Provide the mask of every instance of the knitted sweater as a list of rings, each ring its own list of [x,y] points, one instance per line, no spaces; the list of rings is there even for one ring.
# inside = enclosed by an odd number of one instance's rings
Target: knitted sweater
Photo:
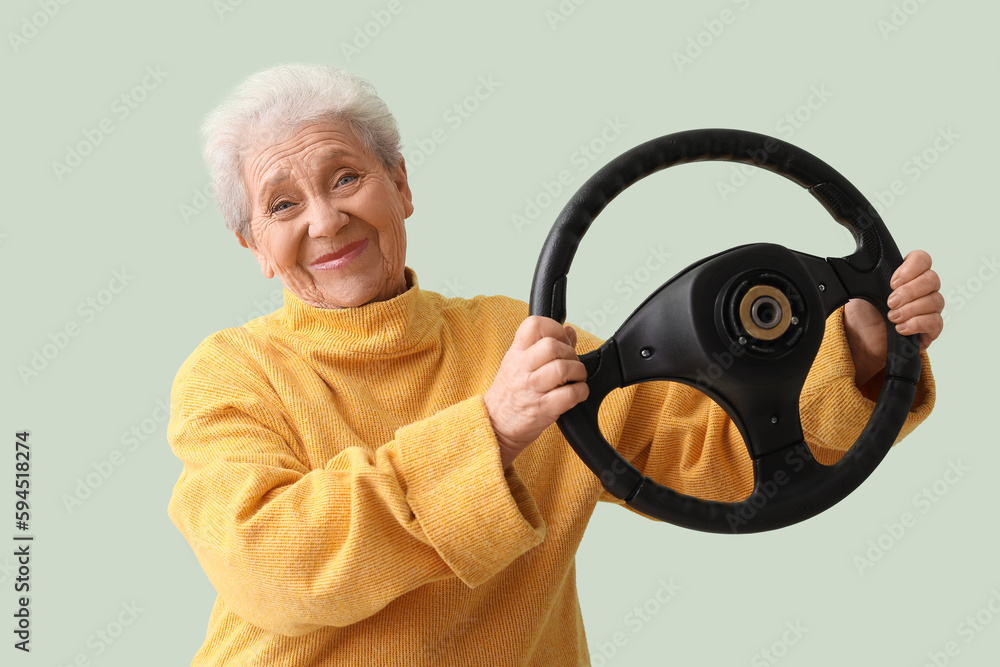
[[[178,371],[173,386],[167,438],[184,467],[168,506],[169,517],[188,540],[217,593],[205,641],[191,665],[291,667],[350,665],[360,666],[589,665],[589,657],[575,583],[575,553],[597,501],[615,502],[552,425],[504,471],[483,398],[527,310],[525,303],[501,296],[454,300],[419,288],[413,271],[406,269],[409,290],[394,299],[345,310],[312,307],[284,288],[284,306],[243,326],[219,331],[202,341]],[[734,424],[718,405],[693,388],[678,383],[648,383],[615,391],[601,407],[601,428],[618,450],[645,474],[681,492],[732,502],[750,494],[753,476],[745,446]],[[856,386],[840,310],[828,319],[823,344],[800,399],[805,437],[820,462],[833,462],[853,443],[874,405]],[[933,381],[926,353],[916,399],[900,439],[928,415],[934,403]],[[580,330],[578,353],[595,349],[601,341]]]

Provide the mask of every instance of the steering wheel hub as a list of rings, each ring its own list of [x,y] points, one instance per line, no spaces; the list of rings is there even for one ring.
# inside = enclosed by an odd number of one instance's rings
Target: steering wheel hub
[[[788,277],[778,272],[756,269],[736,278],[730,285],[720,310],[724,332],[728,339],[739,344],[745,353],[759,359],[775,359],[786,353],[797,344],[805,330],[807,315],[805,304],[800,292]]]
[[[790,311],[791,307],[786,296],[780,290],[768,285],[754,285],[747,293],[742,300],[740,306],[740,314],[741,322],[750,334],[756,338],[764,340],[773,340],[780,337],[788,328],[791,318]]]

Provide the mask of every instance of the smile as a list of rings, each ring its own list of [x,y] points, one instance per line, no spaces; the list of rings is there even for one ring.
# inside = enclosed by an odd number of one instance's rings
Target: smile
[[[312,268],[318,270],[328,270],[341,268],[363,253],[368,244],[368,239],[363,239],[346,246],[339,251],[322,256],[311,265]]]

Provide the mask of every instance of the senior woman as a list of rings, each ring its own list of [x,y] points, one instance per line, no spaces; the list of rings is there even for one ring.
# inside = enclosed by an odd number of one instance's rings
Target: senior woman
[[[597,501],[615,502],[564,441],[553,420],[587,396],[585,369],[575,356],[600,345],[594,336],[546,318],[528,317],[525,303],[505,297],[448,298],[420,288],[415,272],[405,264],[405,221],[414,210],[395,121],[370,85],[340,70],[315,66],[281,66],[251,76],[205,123],[205,153],[225,222],[258,261],[264,275],[281,279],[285,304],[268,315],[206,337],[183,364],[174,380],[168,438],[184,467],[169,504],[169,515],[189,542],[218,594],[195,665],[587,665],[589,657],[575,583],[575,553]],[[750,494],[753,472],[738,430],[719,406],[690,386],[653,382],[613,393],[602,407],[604,433],[645,474],[682,492],[714,500],[736,501]],[[871,305],[851,302],[828,319],[822,347],[800,400],[807,441],[819,460],[832,463],[850,446],[871,414],[885,351],[885,329]],[[892,317],[902,332],[922,334],[924,348],[941,332],[943,302],[928,254],[914,251],[895,274]],[[925,351],[915,403],[899,438],[930,414],[935,389]]]

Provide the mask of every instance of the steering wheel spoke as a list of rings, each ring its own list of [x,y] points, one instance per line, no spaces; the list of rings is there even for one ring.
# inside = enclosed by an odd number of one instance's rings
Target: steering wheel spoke
[[[813,284],[819,293],[826,318],[846,302],[851,296],[845,287],[837,272],[828,260],[809,254],[797,251],[791,251],[802,264],[811,279]]]
[[[599,348],[580,357],[588,372],[587,382],[589,390],[589,398],[568,411],[558,419],[557,423],[582,461],[593,470],[600,470],[599,476],[603,486],[618,499],[630,500],[641,483],[643,475],[616,451],[605,438],[599,427],[598,415],[601,402],[614,389],[623,386],[621,375],[619,355],[616,342],[612,337]],[[582,442],[602,442],[604,447],[587,447]]]
[[[702,388],[706,393],[714,396],[735,422],[743,437],[752,460],[756,460],[804,441],[799,410],[799,399],[802,383],[794,381],[762,387],[740,387],[728,382],[725,386]]]

